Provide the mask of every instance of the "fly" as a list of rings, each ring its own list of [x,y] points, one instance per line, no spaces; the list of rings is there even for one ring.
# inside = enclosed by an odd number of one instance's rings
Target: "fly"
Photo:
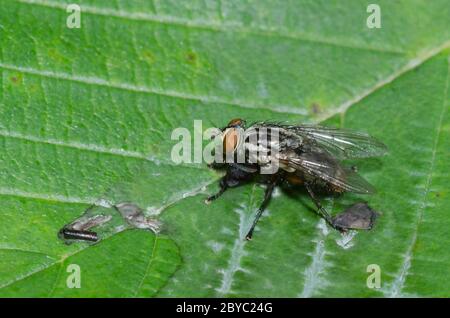
[[[268,181],[263,200],[257,212],[252,225],[245,238],[250,240],[256,225],[269,201],[276,185],[287,184],[297,186],[304,186],[317,208],[318,214],[325,219],[327,223],[337,230],[344,231],[350,229],[371,229],[376,212],[367,207],[364,214],[352,212],[359,209],[358,203],[343,217],[332,217],[321,204],[316,192],[317,189],[324,189],[328,192],[335,193],[351,192],[362,194],[370,194],[375,191],[374,187],[358,174],[355,167],[345,167],[341,161],[346,159],[376,157],[387,153],[387,147],[381,142],[365,133],[329,127],[308,125],[293,125],[265,122],[258,122],[247,126],[245,120],[237,118],[230,121],[215,138],[221,138],[223,147],[223,158],[218,162],[214,162],[211,166],[215,168],[226,168],[226,175],[221,179],[219,191],[206,199],[205,203],[209,204],[220,196],[228,189],[253,180],[256,176],[265,175]]]

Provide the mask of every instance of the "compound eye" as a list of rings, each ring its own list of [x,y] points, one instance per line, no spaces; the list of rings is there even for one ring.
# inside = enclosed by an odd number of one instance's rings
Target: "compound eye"
[[[243,122],[243,120],[239,118],[234,118],[236,119],[232,119],[228,124],[228,127],[237,127],[242,126]]]
[[[223,146],[226,153],[230,153],[234,151],[237,145],[238,141],[238,130],[234,128],[230,128],[232,129],[227,129],[227,131],[225,133],[223,141]]]

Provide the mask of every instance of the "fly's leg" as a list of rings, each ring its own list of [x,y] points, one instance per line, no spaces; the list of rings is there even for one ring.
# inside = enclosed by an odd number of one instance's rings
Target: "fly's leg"
[[[228,188],[232,187],[236,187],[250,180],[256,172],[251,172],[245,171],[234,165],[230,165],[225,176],[221,179],[220,184],[220,190],[215,194],[208,197],[205,201],[206,204],[209,204],[213,201],[220,197]]]
[[[275,181],[270,182],[267,187],[265,191],[264,199],[259,208],[256,215],[252,225],[246,236],[247,241],[252,239],[253,232],[260,218],[266,207],[269,202],[273,192],[278,182],[278,180],[273,180]]]
[[[320,216],[324,218],[329,225],[336,229],[336,227],[331,216],[329,214],[321,204],[319,199],[317,198],[312,189],[310,184],[309,183],[305,183],[305,186],[310,196],[318,209],[318,212]]]
[[[209,204],[213,201],[220,197],[227,189],[228,187],[226,181],[226,176],[222,178],[220,182],[220,190],[216,193],[210,196],[205,200],[205,204]]]

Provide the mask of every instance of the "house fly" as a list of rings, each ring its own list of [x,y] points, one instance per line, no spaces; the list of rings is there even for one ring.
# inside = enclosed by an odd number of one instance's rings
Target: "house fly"
[[[330,193],[337,193],[350,192],[362,194],[372,194],[375,188],[359,175],[354,167],[345,167],[341,161],[346,159],[375,157],[387,154],[387,147],[381,142],[365,133],[329,127],[309,125],[294,125],[266,122],[257,122],[247,126],[245,120],[237,118],[230,121],[214,138],[221,138],[222,151],[210,166],[214,168],[226,168],[226,173],[220,182],[220,190],[206,199],[205,203],[209,204],[223,194],[228,188],[235,187],[252,180],[259,175],[265,175],[268,183],[263,200],[257,212],[252,225],[245,238],[250,240],[256,225],[270,199],[275,187],[284,183],[296,186],[304,186],[317,208],[318,214],[325,219],[327,223],[337,230],[344,231],[354,228],[363,229],[370,229],[375,218],[365,214],[364,218],[371,222],[357,222],[358,214],[353,213],[351,217],[332,217],[321,204],[316,192],[317,189],[323,189]]]

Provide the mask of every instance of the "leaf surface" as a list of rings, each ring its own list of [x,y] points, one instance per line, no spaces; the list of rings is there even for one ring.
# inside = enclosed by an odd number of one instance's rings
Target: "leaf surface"
[[[148,297],[157,296],[252,296],[295,297],[325,296],[449,296],[448,209],[449,203],[449,58],[450,34],[448,1],[378,1],[382,14],[382,29],[367,29],[367,1],[113,1],[81,1],[81,29],[66,28],[66,0],[5,0],[0,3],[0,165],[0,296]],[[334,214],[358,200],[367,200],[381,215],[373,231],[342,236],[326,227],[316,214],[305,192],[288,193],[278,190],[259,224],[252,242],[242,240],[262,199],[263,189],[256,184],[230,190],[210,206],[203,205],[204,196],[215,191],[220,174],[199,163],[176,165],[171,161],[172,130],[184,126],[194,133],[194,119],[202,119],[203,127],[222,126],[234,117],[328,124],[365,131],[388,144],[390,155],[377,159],[354,161],[360,173],[378,189],[377,195],[365,197],[347,194],[339,198],[324,198],[324,203]],[[55,236],[61,227],[83,213],[84,209],[125,180],[129,189],[146,209],[158,213],[166,227],[162,236],[136,230],[120,232],[95,245],[65,245]],[[81,266],[82,288],[67,288],[67,265],[74,264]],[[380,265],[382,289],[369,289],[366,284],[369,264]]]

